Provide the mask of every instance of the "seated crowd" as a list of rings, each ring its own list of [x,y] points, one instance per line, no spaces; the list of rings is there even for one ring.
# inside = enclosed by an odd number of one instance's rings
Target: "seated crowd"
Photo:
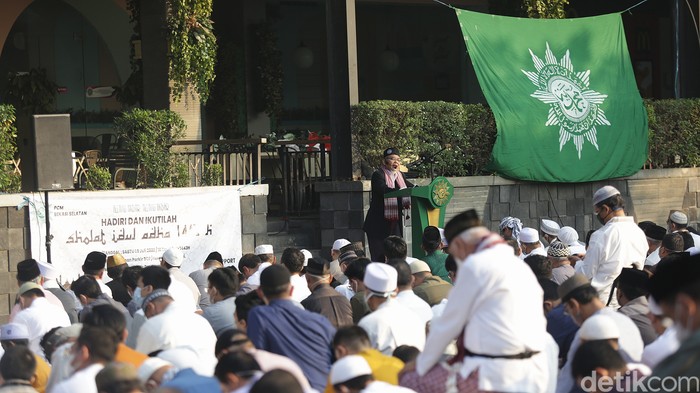
[[[18,292],[8,323],[0,327],[0,392],[96,392],[113,393],[152,392],[296,393],[307,392],[601,392],[667,388],[668,378],[688,377],[676,391],[700,391],[700,242],[683,211],[671,213],[665,228],[649,221],[637,223],[624,212],[624,200],[616,189],[607,185],[593,194],[593,212],[603,226],[580,241],[577,229],[544,218],[532,229],[513,216],[501,219],[498,234],[484,226],[473,209],[455,216],[442,228],[426,227],[421,240],[423,254],[409,256],[406,241],[394,235],[383,240],[383,261],[368,259],[363,243],[339,239],[333,242],[330,262],[303,249],[287,248],[277,257],[272,245],[260,245],[228,267],[218,252],[210,253],[199,270],[187,274],[181,269],[185,255],[176,248],[167,250],[156,265],[130,267],[124,257],[95,251],[86,255],[82,276],[71,283],[59,283],[60,272],[53,265],[30,259],[16,263]]]

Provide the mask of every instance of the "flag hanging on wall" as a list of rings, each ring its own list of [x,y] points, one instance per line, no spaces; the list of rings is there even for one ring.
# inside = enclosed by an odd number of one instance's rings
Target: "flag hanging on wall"
[[[620,14],[574,19],[528,19],[497,16],[457,10],[458,20],[481,87],[495,117],[498,130],[489,168],[498,174],[515,179],[551,182],[585,182],[632,175],[642,167],[647,158],[648,134],[647,114],[638,91],[627,47]]]

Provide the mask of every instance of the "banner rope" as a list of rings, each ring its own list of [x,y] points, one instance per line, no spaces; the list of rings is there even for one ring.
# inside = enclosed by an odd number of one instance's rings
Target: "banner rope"
[[[431,0],[434,2],[442,5],[449,8],[455,9],[455,7],[449,4],[443,2],[439,0]]]
[[[628,12],[637,7],[648,1],[649,0],[643,0],[620,12],[621,14],[623,13]]]

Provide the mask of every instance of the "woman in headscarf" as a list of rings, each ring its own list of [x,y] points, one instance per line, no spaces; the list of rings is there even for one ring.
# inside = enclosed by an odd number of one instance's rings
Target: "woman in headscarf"
[[[367,235],[371,257],[371,261],[384,261],[384,253],[383,240],[390,235],[402,236],[403,222],[403,209],[410,209],[410,198],[384,198],[384,194],[409,187],[414,185],[408,181],[400,170],[400,160],[399,151],[395,148],[387,148],[383,154],[384,160],[382,165],[373,173],[371,181],[371,197],[370,206],[366,216],[363,228]]]
[[[509,216],[504,218],[500,221],[499,228],[501,234],[503,238],[507,239],[512,238],[519,242],[519,235],[522,228],[522,223],[519,218]]]

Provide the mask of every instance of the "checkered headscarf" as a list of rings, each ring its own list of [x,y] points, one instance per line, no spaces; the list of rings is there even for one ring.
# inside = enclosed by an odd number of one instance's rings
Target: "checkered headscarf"
[[[512,229],[512,234],[513,238],[519,241],[519,235],[522,228],[522,222],[518,218],[509,216],[504,218],[500,221],[499,230],[502,231],[505,227]]]

